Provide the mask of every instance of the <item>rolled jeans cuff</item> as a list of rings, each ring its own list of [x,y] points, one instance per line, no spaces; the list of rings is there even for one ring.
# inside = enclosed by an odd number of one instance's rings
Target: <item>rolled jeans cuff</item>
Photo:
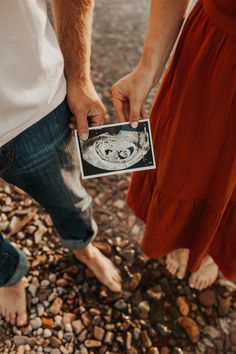
[[[19,282],[27,273],[29,268],[28,263],[28,261],[26,256],[22,251],[17,249],[17,251],[19,255],[19,261],[14,273],[12,277],[8,280],[6,284],[4,284],[4,287],[9,287],[13,286]]]
[[[59,235],[60,240],[62,244],[64,247],[72,250],[77,249],[82,249],[84,248],[95,239],[98,231],[98,227],[94,219],[92,219],[91,222],[91,224],[93,232],[91,236],[92,237],[86,238],[86,240],[81,239],[75,240],[64,239]]]

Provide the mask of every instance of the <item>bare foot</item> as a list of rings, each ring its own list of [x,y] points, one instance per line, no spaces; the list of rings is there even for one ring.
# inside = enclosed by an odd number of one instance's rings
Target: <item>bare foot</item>
[[[25,285],[26,281],[23,277],[16,285],[9,287],[5,287],[0,288],[0,315],[5,318],[6,322],[13,324],[11,325],[21,326],[25,325],[27,321],[26,302],[25,289]]]
[[[92,270],[95,275],[100,282],[108,287],[111,291],[116,292],[122,292],[121,282],[121,278],[118,270],[109,259],[102,254],[96,247],[90,244],[83,249],[73,251],[73,253],[77,259],[84,263],[91,270]]]
[[[189,250],[187,249],[182,248],[173,251],[168,254],[166,260],[166,265],[167,269],[172,275],[177,276],[177,278],[181,279],[185,276],[188,262],[189,254]]]
[[[208,254],[202,261],[202,262],[199,268],[196,272],[193,272],[189,279],[189,283],[190,287],[200,290],[202,290],[210,286],[214,283],[217,278],[219,270],[218,266],[217,265],[212,258]]]

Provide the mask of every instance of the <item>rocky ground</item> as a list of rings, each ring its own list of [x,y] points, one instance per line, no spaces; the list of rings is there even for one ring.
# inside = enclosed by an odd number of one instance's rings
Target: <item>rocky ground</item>
[[[9,326],[0,317],[0,354],[10,353],[95,354],[115,353],[126,354],[144,353],[153,354],[204,354],[232,354],[236,352],[236,285],[221,278],[208,290],[201,292],[189,290],[186,280],[180,281],[170,277],[164,266],[164,261],[155,261],[146,259],[141,252],[138,242],[142,234],[143,226],[125,205],[125,196],[130,178],[126,175],[92,180],[86,183],[87,189],[94,198],[95,217],[101,230],[95,244],[114,261],[121,271],[124,291],[122,295],[114,295],[98,283],[91,272],[75,260],[67,250],[61,248],[49,217],[39,206],[21,191],[4,183],[0,183],[1,228],[5,235],[27,254],[31,266],[28,276],[27,299],[29,318],[29,324],[21,329]],[[147,15],[148,0],[99,0],[96,6],[95,27],[93,51],[93,75],[95,83],[107,106],[110,116],[114,118],[110,97],[110,87],[113,82],[127,72],[136,64],[141,48]],[[147,104],[150,107],[150,98]]]

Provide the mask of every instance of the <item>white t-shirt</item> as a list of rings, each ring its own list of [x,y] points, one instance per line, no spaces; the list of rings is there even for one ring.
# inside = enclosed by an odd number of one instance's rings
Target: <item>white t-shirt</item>
[[[55,34],[47,15],[47,0],[1,0],[0,3],[0,146],[4,145],[23,131],[38,121],[59,105],[65,97],[66,93],[66,83],[64,75],[64,66],[63,57]]]

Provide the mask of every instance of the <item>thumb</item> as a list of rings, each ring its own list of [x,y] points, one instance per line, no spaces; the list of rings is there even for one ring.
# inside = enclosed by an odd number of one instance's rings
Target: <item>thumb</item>
[[[80,114],[76,116],[77,127],[78,133],[81,139],[83,140],[87,140],[89,135],[89,129],[87,117],[87,113],[83,112],[80,112]]]
[[[135,99],[131,99],[130,102],[130,123],[132,127],[133,128],[137,128],[140,117],[141,107],[142,103],[139,100]]]

